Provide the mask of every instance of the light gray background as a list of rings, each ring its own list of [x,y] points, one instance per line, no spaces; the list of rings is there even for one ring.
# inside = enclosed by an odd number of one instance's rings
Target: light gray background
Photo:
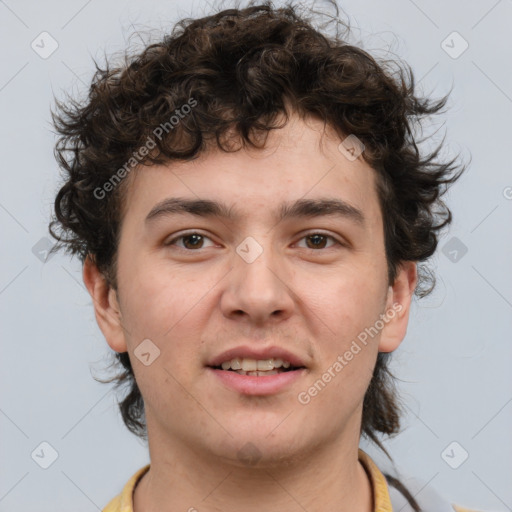
[[[101,375],[109,349],[95,323],[91,301],[82,284],[80,262],[58,254],[43,264],[31,250],[47,234],[47,224],[58,183],[49,112],[53,94],[84,92],[93,72],[92,58],[123,49],[134,30],[162,29],[193,12],[209,13],[206,2],[121,0],[20,1],[0,0],[0,131],[2,185],[0,191],[1,240],[0,295],[2,355],[1,364],[0,425],[2,444],[0,476],[0,511],[91,511],[101,509],[148,459],[145,446],[123,427],[110,386],[94,382],[90,372]],[[424,92],[441,96],[454,84],[448,116],[436,119],[437,139],[447,130],[447,155],[462,152],[462,159],[472,158],[470,169],[447,197],[456,219],[431,263],[438,275],[437,292],[414,305],[409,331],[393,362],[407,412],[402,433],[387,444],[403,477],[414,476],[424,483],[411,484],[420,495],[432,488],[455,503],[489,511],[512,510],[512,388],[510,379],[512,314],[512,178],[510,161],[512,100],[512,1],[504,0],[428,2],[424,0],[351,0],[339,3],[350,16],[355,38],[377,56],[385,56],[387,48],[410,63]],[[45,440],[58,452],[58,459],[46,471],[35,463],[30,454]],[[43,30],[49,32],[60,47],[44,60],[30,46]],[[440,45],[455,30],[469,43],[469,48],[455,60]],[[441,250],[454,235],[469,249],[454,263]],[[440,455],[453,440],[460,444],[449,454],[453,465],[467,451],[470,457],[457,469],[452,469]],[[386,460],[365,442],[361,443],[380,463]],[[457,50],[461,41],[448,42]]]

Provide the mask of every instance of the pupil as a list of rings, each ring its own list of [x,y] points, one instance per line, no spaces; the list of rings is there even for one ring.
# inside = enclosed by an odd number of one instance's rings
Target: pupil
[[[323,235],[310,235],[308,238],[310,241],[314,239],[315,239],[318,243],[319,239],[323,239],[324,243],[325,241],[325,236]],[[320,243],[320,245],[314,242],[313,243],[314,247],[318,248],[321,244],[322,246],[324,245]]]
[[[184,238],[184,242],[186,246],[191,245],[186,243],[188,239],[189,240],[195,238],[197,242],[201,240],[197,240],[203,237],[201,236],[203,235],[193,234],[185,237]],[[199,245],[196,243],[193,243],[191,244],[193,248],[197,247]]]

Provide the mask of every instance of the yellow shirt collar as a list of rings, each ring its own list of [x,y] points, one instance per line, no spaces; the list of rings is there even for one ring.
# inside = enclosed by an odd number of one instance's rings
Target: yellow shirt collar
[[[363,450],[359,449],[358,453],[358,457],[369,477],[372,486],[373,492],[374,512],[392,512],[392,508],[386,480],[384,476],[370,457]],[[128,481],[121,493],[112,500],[109,503],[103,510],[103,512],[133,512],[133,492],[138,482],[150,468],[149,464],[138,470]]]

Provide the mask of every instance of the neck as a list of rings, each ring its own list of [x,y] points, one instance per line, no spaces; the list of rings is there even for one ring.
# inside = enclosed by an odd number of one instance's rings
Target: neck
[[[288,457],[261,458],[256,466],[244,466],[241,462],[221,460],[218,456],[203,452],[181,440],[169,443],[169,436],[148,420],[148,434],[151,464],[150,469],[136,487],[134,495],[134,512],[219,512],[260,511],[279,512],[283,510],[317,512],[371,512],[373,508],[372,488],[364,469],[358,460],[359,430],[339,436],[335,440],[316,446],[305,452]]]

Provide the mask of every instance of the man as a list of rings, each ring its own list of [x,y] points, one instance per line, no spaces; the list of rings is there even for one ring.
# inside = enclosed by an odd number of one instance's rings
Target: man
[[[97,71],[87,100],[82,104],[60,105],[54,121],[61,136],[56,150],[68,178],[56,197],[52,234],[83,261],[83,277],[93,301],[96,318],[109,346],[116,352],[123,371],[113,380],[130,385],[130,391],[119,407],[129,430],[148,440],[151,464],[139,470],[106,508],[105,512],[246,511],[391,511],[390,487],[400,490],[414,511],[422,506],[398,480],[383,475],[368,455],[358,448],[361,434],[380,444],[376,434],[392,434],[399,430],[399,412],[386,360],[405,338],[412,297],[428,293],[429,280],[417,265],[435,253],[438,231],[449,223],[452,215],[440,199],[442,187],[455,181],[463,170],[453,161],[436,163],[437,151],[421,158],[410,130],[426,116],[440,111],[445,102],[417,98],[404,70],[396,77],[362,50],[320,34],[290,6],[278,10],[268,3],[182,22],[179,29],[134,57],[124,66]],[[430,510],[454,510],[443,502]]]

